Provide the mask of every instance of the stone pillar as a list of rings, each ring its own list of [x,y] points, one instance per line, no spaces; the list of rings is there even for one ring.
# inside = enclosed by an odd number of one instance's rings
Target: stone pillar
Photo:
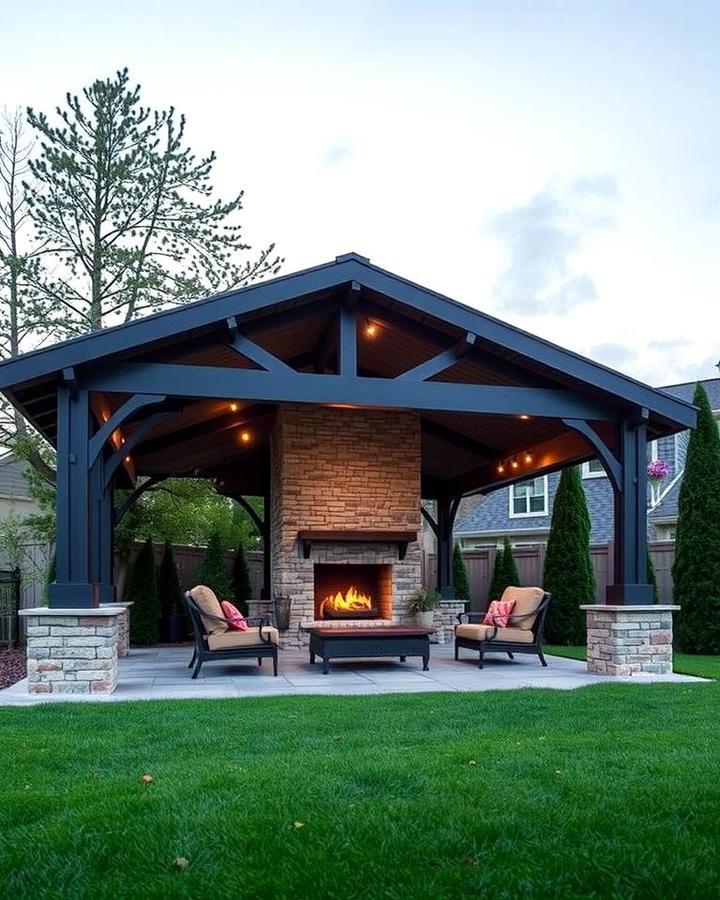
[[[454,638],[454,628],[457,623],[457,618],[458,614],[465,611],[465,603],[460,600],[443,600],[439,604],[435,611],[433,624],[437,631],[435,636],[431,636],[431,642],[441,644],[451,642]]]
[[[33,693],[112,693],[117,685],[118,620],[127,614],[127,610],[116,605],[91,609],[78,608],[58,609],[48,607],[21,610],[19,614],[27,619],[28,692]]]
[[[643,673],[654,674],[672,674],[672,614],[680,606],[652,604],[619,606],[601,605],[581,605],[587,616],[587,671],[592,674],[631,675]]]
[[[120,613],[118,616],[118,645],[117,654],[119,658],[127,656],[129,652],[130,640],[130,608],[133,604],[133,601],[129,601],[103,605],[103,609],[109,606],[117,608]]]

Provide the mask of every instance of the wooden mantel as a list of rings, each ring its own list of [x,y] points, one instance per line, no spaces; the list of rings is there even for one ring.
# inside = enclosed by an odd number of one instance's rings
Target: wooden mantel
[[[298,531],[298,538],[303,548],[303,558],[310,558],[313,542],[361,542],[384,543],[396,543],[398,548],[398,560],[404,560],[408,544],[417,540],[417,531],[391,530],[345,530],[341,529],[329,530],[318,530],[311,529]]]

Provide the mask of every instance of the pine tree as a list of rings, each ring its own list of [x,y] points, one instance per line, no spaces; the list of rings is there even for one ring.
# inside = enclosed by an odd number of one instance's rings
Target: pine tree
[[[241,611],[243,615],[247,616],[249,612],[249,605],[252,595],[252,590],[249,570],[244,550],[243,545],[239,544],[237,548],[236,554],[233,565],[232,578],[232,588],[236,607]]]
[[[503,559],[505,586],[520,586],[521,582],[516,563],[513,555],[511,543],[509,537],[505,535],[503,547]]]
[[[676,622],[676,634],[679,647],[689,652],[713,654],[720,653],[720,435],[704,388],[698,383],[692,402],[699,408],[697,426],[690,436],[684,473],[678,501],[678,514],[673,571],[673,601],[681,606]]]
[[[195,574],[196,584],[202,584],[212,589],[219,599],[228,599],[232,594],[231,579],[225,559],[225,549],[219,532],[215,531],[210,536],[203,560]]]
[[[591,524],[578,467],[563,469],[555,498],[544,567],[543,588],[552,594],[545,629],[545,637],[549,643],[569,645],[586,643],[586,617],[579,605],[595,603],[595,579],[589,549],[589,541]]]
[[[124,600],[133,602],[130,613],[130,640],[132,644],[143,645],[152,645],[158,642],[158,624],[160,612],[157,585],[154,551],[152,542],[149,538],[144,544],[134,561],[129,576]]]
[[[157,586],[161,618],[165,618],[180,615],[182,610],[181,599],[181,588],[172,546],[170,542],[166,540],[160,565],[158,571],[158,577]]]
[[[459,544],[455,544],[453,552],[453,582],[456,598],[465,603],[470,603],[470,591],[467,571],[463,554]]]
[[[518,571],[515,563],[509,538],[506,536],[503,541],[503,547],[496,554],[492,578],[488,595],[488,604],[500,599],[506,587],[513,585],[518,586],[520,582]]]

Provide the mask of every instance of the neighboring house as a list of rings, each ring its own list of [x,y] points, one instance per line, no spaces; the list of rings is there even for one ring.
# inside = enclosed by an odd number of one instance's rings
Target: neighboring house
[[[554,473],[500,489],[488,495],[467,512],[460,511],[453,535],[465,550],[497,544],[507,535],[515,546],[545,543],[549,533],[553,503],[561,473]],[[648,494],[648,534],[651,540],[674,540],[679,492],[690,432],[684,431],[648,444],[648,460],[661,459],[667,463],[668,475],[657,484],[650,484]],[[600,462],[593,460],[582,465],[582,476],[591,522],[591,544],[609,543],[613,538],[613,490]],[[716,418],[720,421],[720,378],[702,381]],[[678,399],[692,402],[696,382],[660,388]]]
[[[29,496],[28,485],[25,474],[29,467],[27,462],[16,459],[10,452],[0,455],[0,522],[4,521],[13,514],[21,518],[41,512],[38,504]]]

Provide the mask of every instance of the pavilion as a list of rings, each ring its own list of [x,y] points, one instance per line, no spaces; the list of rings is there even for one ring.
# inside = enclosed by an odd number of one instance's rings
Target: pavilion
[[[350,252],[327,264],[252,285],[19,356],[0,365],[0,390],[57,450],[57,582],[51,585],[47,615],[109,616],[116,598],[113,583],[113,528],[134,498],[165,477],[211,478],[220,491],[246,505],[248,496],[264,497],[264,516],[256,518],[265,542],[265,594],[292,596],[301,622],[318,618],[314,581],[340,565],[376,566],[377,617],[390,621],[402,615],[402,601],[418,585],[421,500],[435,500],[436,515],[428,517],[438,543],[438,587],[447,603],[452,605],[452,527],[461,498],[597,458],[610,476],[615,498],[614,584],[608,588],[607,605],[625,610],[652,606],[652,591],[647,582],[646,489],[646,442],[695,425],[696,408],[626,376],[370,264],[366,258]],[[133,491],[123,504],[115,504],[118,487]]]

